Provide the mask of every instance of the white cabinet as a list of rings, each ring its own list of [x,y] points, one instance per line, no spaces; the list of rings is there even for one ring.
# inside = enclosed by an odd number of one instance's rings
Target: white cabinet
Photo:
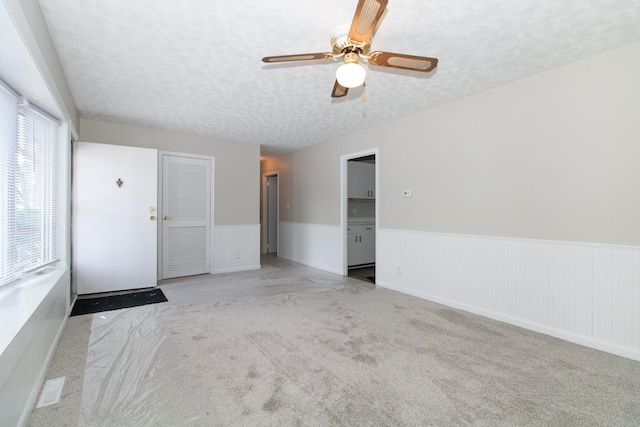
[[[348,161],[348,179],[347,183],[348,187],[348,198],[357,199],[375,199],[375,164],[353,161]]]
[[[350,225],[348,228],[348,267],[359,265],[374,264],[375,262],[375,225]]]

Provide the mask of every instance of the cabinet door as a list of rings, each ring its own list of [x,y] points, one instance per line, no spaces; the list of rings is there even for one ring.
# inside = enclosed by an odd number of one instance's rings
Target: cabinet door
[[[350,161],[348,164],[348,198],[361,199],[375,199],[375,164]]]
[[[361,252],[362,245],[359,241],[360,234],[355,233],[348,233],[348,266],[352,266],[357,265],[362,263],[361,261],[363,258]]]
[[[347,248],[348,252],[348,266],[352,266],[375,263],[375,227],[372,225],[358,225],[349,227]]]
[[[375,263],[375,231],[374,226],[366,226],[364,231],[361,234],[361,248],[362,254],[363,264],[370,264]]]

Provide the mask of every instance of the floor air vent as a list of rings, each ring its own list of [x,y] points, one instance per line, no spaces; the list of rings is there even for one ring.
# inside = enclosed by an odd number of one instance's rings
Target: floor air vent
[[[37,408],[54,404],[59,402],[66,377],[60,377],[58,378],[49,380],[45,382]]]

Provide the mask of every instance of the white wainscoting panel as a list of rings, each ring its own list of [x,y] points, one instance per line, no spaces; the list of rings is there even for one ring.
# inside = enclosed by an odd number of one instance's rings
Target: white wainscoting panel
[[[378,262],[376,268],[376,281],[378,285],[434,301],[636,360],[640,360],[640,248],[608,245],[419,232],[379,229],[377,239]]]
[[[26,425],[27,421],[47,373],[48,368],[67,321],[70,307],[70,273],[68,267],[40,276],[35,276],[23,285],[8,285],[0,293],[1,303],[9,303],[11,307],[4,307],[0,314],[2,333],[2,345],[0,349],[0,426]]]
[[[343,250],[343,238],[340,226],[280,221],[278,225],[279,232],[278,257],[291,261],[337,274],[342,275],[343,261],[344,257]]]
[[[213,256],[212,265],[214,274],[250,270],[260,268],[260,224],[254,225],[215,225],[213,235]]]

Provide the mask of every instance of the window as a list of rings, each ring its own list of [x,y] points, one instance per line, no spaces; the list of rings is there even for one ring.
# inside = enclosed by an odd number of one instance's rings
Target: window
[[[24,273],[35,270],[58,260],[56,238],[56,217],[58,174],[58,150],[59,124],[23,102],[19,106],[20,98],[0,84],[0,232],[2,236],[0,243],[0,287],[20,278]]]

